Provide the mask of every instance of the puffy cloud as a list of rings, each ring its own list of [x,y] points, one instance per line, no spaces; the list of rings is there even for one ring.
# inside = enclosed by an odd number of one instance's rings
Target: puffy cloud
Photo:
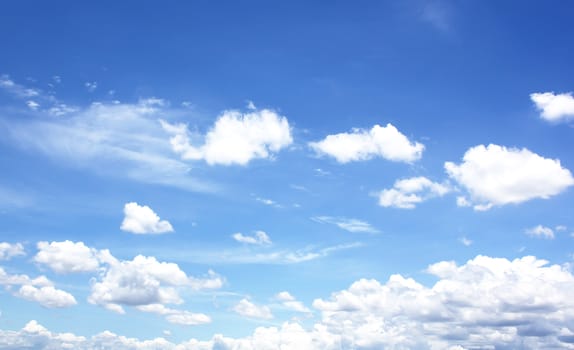
[[[64,274],[68,273],[89,272],[97,271],[100,265],[99,253],[96,249],[88,247],[82,242],[74,242],[68,240],[60,242],[52,242],[50,243],[42,241],[37,243],[38,252],[34,258],[35,262],[47,266],[55,272]]]
[[[135,202],[125,203],[124,210],[125,216],[120,228],[124,231],[139,234],[158,234],[162,233],[173,232],[173,227],[167,220],[160,220],[160,218],[149,206],[140,206]]]
[[[230,165],[234,164],[247,165],[252,159],[265,159],[270,158],[279,151],[292,143],[291,130],[287,118],[279,115],[272,110],[265,109],[244,113],[233,110],[225,111],[219,116],[214,125],[203,137],[204,141],[202,146],[196,146],[192,144],[192,136],[185,124],[171,124],[165,121],[161,122],[164,130],[172,135],[170,140],[173,150],[186,160],[204,160],[211,165]]]
[[[491,144],[487,146],[480,145],[470,148],[465,154],[461,165],[450,162],[445,162],[445,168],[449,176],[456,181],[468,191],[474,204],[475,210],[485,210],[491,207],[514,203],[519,203],[537,198],[548,198],[563,191],[574,183],[574,179],[569,170],[562,167],[559,160],[545,158],[526,149],[507,148],[503,146]]]
[[[349,218],[340,217],[322,216],[311,217],[311,219],[317,222],[322,223],[332,224],[344,230],[355,233],[375,233],[380,232],[367,222],[361,220]]]
[[[412,177],[414,178],[403,179],[396,181],[392,189],[383,189],[378,195],[379,199],[379,205],[386,207],[392,207],[404,209],[412,209],[416,207],[416,205],[430,198],[438,196],[442,196],[450,191],[450,189],[447,185],[433,182],[425,177]]]
[[[212,318],[204,314],[198,313],[194,313],[187,311],[168,308],[161,304],[148,304],[146,305],[142,305],[137,307],[138,310],[145,312],[149,312],[165,316],[166,320],[171,323],[182,325],[196,325],[210,323]]]
[[[22,285],[16,294],[19,297],[31,301],[37,302],[43,306],[49,308],[60,308],[69,307],[77,304],[76,300],[70,293],[57,289],[52,286],[37,287],[30,285]]]
[[[357,129],[353,129],[351,133],[342,133],[331,135],[320,141],[309,143],[309,146],[320,155],[327,155],[335,158],[338,163],[347,163],[353,161],[362,161],[371,159],[378,156],[388,160],[408,163],[421,159],[424,145],[420,143],[411,141],[395,127],[390,123],[383,127],[377,125],[373,126],[371,130]]]
[[[18,290],[12,293],[17,297],[38,303],[47,308],[59,308],[68,307],[76,304],[75,298],[69,293],[55,288],[52,282],[44,276],[40,276],[32,279],[28,276],[23,274],[19,275],[9,274],[0,266],[0,285],[4,286],[7,290],[12,291],[14,286],[21,286]]]
[[[260,306],[256,305],[248,300],[244,298],[237,304],[233,307],[233,311],[243,316],[251,318],[268,319],[272,319],[273,316],[269,307],[267,306]]]
[[[236,233],[232,235],[232,238],[237,241],[243,243],[257,245],[267,245],[272,244],[271,240],[267,234],[263,231],[260,230],[255,232],[254,236],[247,236],[240,233]]]
[[[194,290],[220,288],[223,284],[222,278],[211,271],[206,278],[197,278],[188,276],[176,263],[159,262],[156,258],[139,255],[132,260],[122,261],[111,261],[108,267],[98,280],[93,283],[91,293],[88,299],[89,303],[100,305],[112,311],[124,313],[123,305],[132,306],[139,306],[153,304],[179,304],[183,302],[179,294],[179,288],[188,288]]]
[[[276,299],[281,302],[284,307],[290,310],[298,312],[308,313],[312,312],[301,302],[296,300],[296,298],[286,291],[282,291],[275,296],[275,300]]]
[[[3,260],[9,260],[14,257],[18,256],[22,256],[26,254],[23,246],[21,243],[17,243],[13,244],[5,242],[0,242],[0,261]]]
[[[33,320],[20,331],[0,331],[0,347],[45,349],[60,348],[65,339],[77,349],[108,348],[118,349],[223,350],[239,349],[245,350],[288,349],[298,350],[385,349],[570,349],[574,348],[574,301],[571,296],[574,285],[574,277],[568,269],[531,256],[511,260],[484,256],[478,256],[461,265],[451,261],[442,261],[428,266],[426,271],[438,280],[432,285],[426,286],[410,278],[394,274],[384,283],[371,279],[360,279],[346,289],[332,293],[327,299],[315,299],[313,306],[321,312],[321,319],[314,325],[306,329],[296,322],[287,322],[278,327],[257,327],[250,336],[238,339],[215,334],[210,340],[191,339],[176,345],[161,338],[144,341],[125,337],[106,331],[89,338],[80,337],[67,333],[52,333]],[[257,311],[259,307],[244,299],[239,304],[251,318],[256,313],[269,317],[270,313]],[[168,313],[173,311],[162,306],[149,306],[148,312]],[[286,291],[276,295],[277,300],[294,301],[293,297]]]
[[[534,237],[550,239],[554,239],[554,232],[551,228],[540,225],[525,230],[525,233],[530,236]]]
[[[531,100],[536,104],[537,109],[541,111],[541,118],[547,121],[554,122],[565,122],[574,119],[574,96],[570,93],[556,94],[552,92],[547,92],[543,93],[534,93],[530,94]]]

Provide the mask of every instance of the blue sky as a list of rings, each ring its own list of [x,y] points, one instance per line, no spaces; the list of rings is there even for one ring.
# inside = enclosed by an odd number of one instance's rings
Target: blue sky
[[[574,48],[571,15],[574,5],[566,0],[509,2],[409,0],[350,2],[267,1],[119,2],[78,3],[70,1],[1,3],[0,8],[0,268],[0,349],[26,348],[203,349],[367,349],[574,348],[573,195]]]

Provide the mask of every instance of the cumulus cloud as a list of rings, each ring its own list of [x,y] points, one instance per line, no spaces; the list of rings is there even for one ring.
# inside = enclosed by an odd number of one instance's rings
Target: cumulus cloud
[[[358,349],[446,349],[450,350],[469,349],[571,349],[574,343],[574,301],[571,296],[574,285],[574,277],[568,269],[531,256],[511,260],[484,256],[478,256],[461,265],[451,261],[441,261],[431,265],[425,270],[438,280],[428,287],[411,278],[392,274],[386,282],[369,279],[359,279],[348,288],[332,293],[330,297],[316,299],[312,304],[321,314],[320,319],[307,329],[295,321],[272,327],[257,327],[250,336],[242,338],[231,338],[218,334],[207,340],[192,339],[176,344],[161,338],[145,341],[123,337],[107,331],[88,338],[62,333],[52,333],[33,320],[20,331],[0,331],[0,345],[10,348],[35,348],[39,349],[62,348],[65,339],[77,349],[103,348],[126,349],[156,349],[221,350],[242,349],[249,350],[272,349],[323,350]],[[262,308],[243,298],[238,304],[247,317],[260,316],[263,320],[272,317],[270,310],[261,311]],[[283,301],[293,301],[294,297],[283,291],[275,297]],[[162,307],[151,306],[149,312],[172,312]]]
[[[393,188],[383,190],[378,194],[379,200],[379,205],[386,207],[392,207],[404,209],[412,209],[416,207],[416,205],[428,199],[439,196],[443,196],[451,190],[448,185],[433,182],[425,177],[415,177],[396,181]]]
[[[169,308],[161,304],[149,304],[137,306],[137,309],[143,312],[148,312],[157,314],[165,316],[166,320],[171,323],[175,324],[184,325],[195,325],[206,324],[211,322],[211,318],[205,314],[199,313],[193,313],[189,311]]]
[[[236,233],[232,235],[232,238],[237,241],[243,243],[257,245],[268,245],[272,244],[270,237],[263,231],[260,230],[255,232],[254,236],[247,236],[240,233]]]
[[[467,190],[476,210],[485,210],[495,206],[524,202],[536,198],[546,199],[559,193],[574,184],[574,179],[569,170],[562,167],[559,160],[545,158],[525,148],[519,149],[491,144],[487,146],[479,145],[471,148],[465,153],[462,163],[445,162],[445,169],[449,176]]]
[[[193,144],[191,134],[186,124],[171,124],[165,121],[161,121],[164,130],[173,136],[170,140],[173,151],[181,155],[184,160],[203,160],[212,165],[246,165],[254,159],[266,159],[271,158],[282,149],[290,145],[293,141],[289,124],[287,118],[267,109],[243,113],[233,110],[225,111],[219,116],[214,125],[204,136],[195,137],[203,140],[203,144],[199,146]]]
[[[0,242],[0,261],[5,260],[9,260],[14,257],[18,256],[22,256],[26,254],[23,245],[20,243],[15,243],[15,244],[4,242]]]
[[[74,242],[68,240],[60,242],[52,242],[50,243],[42,241],[37,243],[38,252],[34,258],[34,262],[45,265],[57,273],[66,274],[66,273],[91,272],[97,271],[100,265],[100,252],[93,248],[88,247],[82,242]],[[110,254],[107,251],[102,254]]]
[[[135,202],[125,203],[124,210],[125,216],[120,228],[124,231],[139,234],[160,234],[174,231],[172,226],[167,220],[161,220],[159,216],[148,206],[140,206]]]
[[[342,229],[350,232],[357,233],[378,233],[379,231],[367,222],[361,220],[350,218],[339,217],[325,216],[317,216],[310,218],[314,221],[321,223],[333,224]]]
[[[91,293],[88,299],[89,303],[100,305],[112,311],[124,313],[123,306],[140,306],[152,304],[181,304],[184,300],[180,297],[179,289],[186,288],[193,290],[220,288],[223,284],[223,279],[211,270],[206,278],[197,278],[189,276],[174,263],[160,262],[154,257],[149,257],[138,255],[133,260],[117,261],[110,261],[109,266],[101,276],[92,284]]]
[[[359,129],[354,129],[349,133],[342,133],[331,135],[320,141],[309,143],[309,146],[319,155],[325,155],[333,157],[340,163],[346,163],[354,161],[362,161],[371,159],[378,156],[391,161],[404,162],[411,163],[421,158],[424,149],[424,145],[420,143],[411,141],[394,126],[390,123],[383,127],[376,125],[369,130]]]
[[[530,94],[530,98],[535,104],[538,110],[541,111],[541,118],[550,122],[566,122],[574,119],[574,96],[570,93],[555,94],[554,92],[546,92],[544,93],[534,93]]]
[[[532,237],[551,239],[555,239],[554,232],[551,228],[540,225],[524,230],[526,234]]]
[[[31,278],[27,275],[23,274],[9,274],[0,266],[0,285],[5,287],[9,291],[13,291],[13,295],[20,298],[38,303],[43,306],[49,308],[60,308],[72,306],[76,304],[75,298],[69,293],[55,288],[53,282],[44,276],[40,276],[35,278]],[[12,288],[20,286],[18,290],[14,292]]]
[[[305,313],[310,313],[311,311],[310,309],[306,307],[303,303],[299,301],[287,291],[282,291],[275,296],[275,300],[276,299],[281,302],[282,305],[286,308],[293,311]]]
[[[273,316],[269,307],[264,305],[260,306],[255,304],[244,298],[237,304],[233,307],[233,311],[243,316],[251,318],[266,319],[272,319]]]

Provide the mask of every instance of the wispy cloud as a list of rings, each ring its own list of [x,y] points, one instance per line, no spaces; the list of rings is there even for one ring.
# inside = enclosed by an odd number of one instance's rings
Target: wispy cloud
[[[316,216],[311,218],[312,220],[317,222],[335,225],[340,228],[347,231],[355,233],[360,233],[358,232],[367,233],[378,233],[379,231],[367,222],[361,220],[350,218],[341,217],[323,216]]]

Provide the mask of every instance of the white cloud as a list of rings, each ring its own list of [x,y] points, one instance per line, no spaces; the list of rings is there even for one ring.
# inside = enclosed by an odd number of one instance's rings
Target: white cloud
[[[148,206],[140,206],[135,202],[125,203],[124,210],[124,214],[125,216],[120,228],[124,231],[139,234],[157,234],[173,232],[174,230],[171,224],[165,220],[161,220],[159,216]]]
[[[255,197],[255,200],[266,205],[271,206],[277,208],[281,208],[282,206],[275,201],[267,198],[257,197]]]
[[[443,196],[451,190],[448,185],[433,182],[425,177],[415,177],[396,181],[393,188],[383,190],[378,194],[379,200],[379,205],[386,207],[392,207],[404,209],[412,209],[416,207],[416,205],[428,199],[439,196]]]
[[[465,154],[461,165],[450,162],[445,162],[445,168],[449,176],[456,181],[468,191],[476,210],[485,210],[491,207],[514,203],[519,203],[537,198],[548,198],[563,191],[574,183],[574,179],[569,170],[562,167],[559,160],[544,158],[526,149],[507,148],[503,146],[491,144],[487,146],[481,145],[470,148]]]
[[[232,238],[237,241],[242,243],[258,245],[267,245],[272,244],[271,240],[267,234],[263,231],[260,231],[260,230],[255,232],[254,236],[247,236],[240,233],[236,233],[232,235]]]
[[[89,92],[94,92],[97,88],[98,85],[97,82],[93,81],[95,82],[86,82],[84,85]]]
[[[371,130],[357,129],[353,129],[351,133],[342,133],[331,135],[320,141],[309,143],[309,146],[320,155],[327,155],[335,158],[340,163],[347,163],[353,161],[362,161],[371,159],[378,156],[388,160],[410,163],[421,158],[424,149],[424,145],[420,143],[411,141],[403,134],[396,129],[391,123],[384,127],[377,125],[373,126]]]
[[[137,309],[143,312],[149,312],[165,316],[166,320],[171,323],[182,325],[195,325],[206,324],[211,322],[211,318],[205,314],[199,313],[194,313],[184,310],[180,310],[168,308],[161,304],[149,304],[147,305],[142,305],[137,307]]]
[[[69,307],[77,304],[76,300],[70,293],[57,289],[52,286],[37,287],[30,285],[22,285],[16,294],[19,297],[27,300],[36,302],[47,308],[60,308]]]
[[[36,89],[28,88],[15,82],[6,75],[2,75],[0,78],[0,87],[9,93],[19,98],[24,98],[22,99],[36,97],[40,95],[40,91]]]
[[[32,100],[28,100],[27,102],[26,100],[26,104],[30,109],[35,111],[36,109],[37,111],[40,106],[40,104]]]
[[[469,246],[473,244],[473,241],[467,238],[467,237],[463,237],[458,240],[463,244],[463,245],[468,247]]]
[[[74,242],[68,240],[60,242],[37,242],[38,252],[34,258],[35,262],[47,266],[55,272],[64,274],[69,273],[96,272],[99,268],[100,264],[99,253],[96,249],[88,247],[82,242]]]
[[[69,293],[55,288],[52,282],[44,276],[40,276],[32,279],[27,275],[22,274],[18,275],[8,273],[0,266],[0,285],[5,287],[7,290],[12,291],[14,286],[21,286],[18,290],[12,293],[17,297],[38,303],[47,308],[59,308],[68,307],[76,304],[75,298]]]
[[[557,225],[555,228],[555,229],[557,232],[560,231],[565,231],[567,230],[567,226],[563,225]]]
[[[536,105],[537,109],[541,111],[541,118],[547,121],[554,122],[566,122],[574,119],[574,96],[570,93],[555,94],[552,92],[547,92],[543,93],[534,93],[530,94],[530,98]]]
[[[320,216],[310,218],[316,222],[323,223],[332,224],[344,230],[355,233],[375,233],[380,232],[367,222],[360,220],[356,219],[352,219],[342,217]]]
[[[553,230],[551,228],[540,225],[524,230],[526,234],[532,237],[535,237],[549,239],[553,239],[555,238]]]
[[[179,304],[183,302],[177,289],[184,288],[195,290],[220,288],[223,284],[223,279],[215,273],[210,271],[209,275],[205,278],[195,278],[189,276],[174,263],[160,262],[154,257],[149,257],[138,255],[132,260],[123,261],[109,260],[109,266],[99,279],[92,284],[92,289],[88,301],[93,304],[101,305],[112,311],[124,314],[123,305],[132,306],[139,306],[151,304]]]
[[[276,299],[281,302],[282,305],[286,308],[293,311],[305,313],[310,313],[311,311],[310,309],[305,306],[302,302],[296,300],[296,298],[286,291],[282,291],[275,296],[275,300]]]
[[[13,244],[5,242],[0,242],[0,261],[3,260],[9,260],[14,257],[26,255],[23,245],[21,243],[17,243]]]
[[[192,136],[185,124],[171,124],[162,120],[161,123],[165,131],[172,135],[170,140],[173,151],[181,155],[184,160],[204,160],[211,165],[231,165],[235,164],[244,165],[255,159],[266,159],[271,158],[282,149],[290,145],[293,141],[289,124],[287,118],[279,115],[271,110],[264,109],[247,113],[232,110],[223,112],[218,118],[213,126],[203,137],[203,145],[197,146],[192,144]]]
[[[394,274],[384,283],[371,279],[359,279],[346,289],[332,293],[330,297],[316,299],[312,305],[321,312],[321,319],[307,329],[295,322],[287,322],[277,327],[257,327],[249,337],[231,338],[218,334],[207,340],[192,339],[178,344],[171,343],[162,338],[144,341],[117,335],[108,331],[86,338],[67,333],[52,333],[33,320],[20,331],[0,331],[0,345],[9,348],[26,348],[45,349],[62,348],[65,341],[77,349],[110,348],[121,350],[133,349],[224,350],[238,349],[247,350],[276,349],[323,350],[357,349],[361,350],[382,349],[571,349],[574,342],[574,301],[571,295],[574,288],[574,276],[567,268],[530,256],[512,260],[478,256],[461,265],[451,261],[442,261],[431,265],[425,270],[438,280],[432,285],[426,286],[410,278]],[[247,317],[272,318],[270,310],[261,311],[260,307],[243,298],[238,304]],[[277,299],[288,301],[294,298],[287,292]],[[158,314],[171,311],[162,307],[152,306]]]
[[[243,316],[251,318],[266,319],[272,319],[273,316],[269,307],[267,306],[259,306],[254,304],[248,300],[244,298],[237,304],[233,307],[233,311]]]

